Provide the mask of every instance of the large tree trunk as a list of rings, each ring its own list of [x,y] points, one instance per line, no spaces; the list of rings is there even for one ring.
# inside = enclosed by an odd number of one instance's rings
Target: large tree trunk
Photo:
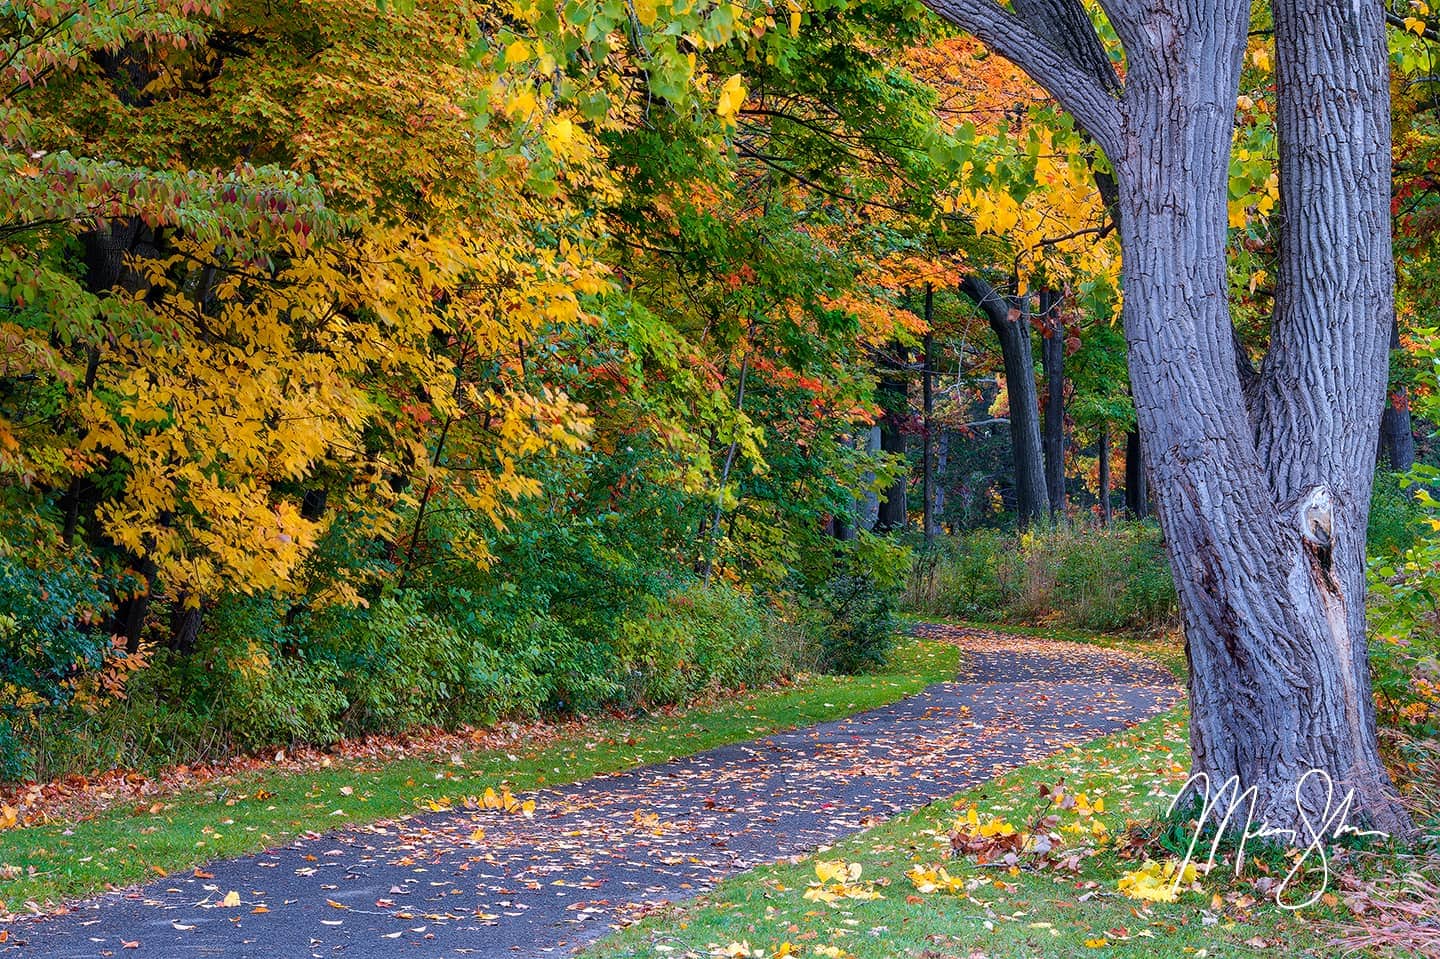
[[[1392,385],[1383,407],[1380,430],[1380,446],[1383,453],[1383,460],[1390,469],[1398,471],[1409,470],[1415,463],[1415,445],[1407,386],[1402,382]],[[1390,347],[1392,353],[1398,352],[1400,345],[1397,317],[1391,316]]]
[[[875,483],[876,475],[873,471],[866,471],[862,477],[865,488],[862,499],[857,503],[858,522],[859,528],[869,532],[874,530],[879,519],[880,497],[871,487]],[[872,456],[882,450],[882,427],[876,423],[867,432],[865,438],[865,451]]]
[[[1003,296],[981,277],[971,275],[962,282],[961,290],[981,307],[1000,344],[1009,401],[1009,420],[1013,454],[1018,521],[1022,528],[1028,527],[1032,521],[1045,516],[1049,510],[1041,437],[1038,402],[1028,309],[1022,299]]]
[[[1165,26],[1188,40],[1182,58],[1162,60],[1129,76],[1130,95],[1155,109],[1131,111],[1132,136],[1119,163],[1126,288],[1125,321],[1140,432],[1179,591],[1190,665],[1192,769],[1217,783],[1231,777],[1257,793],[1257,816],[1275,828],[1303,829],[1303,821],[1324,822],[1329,800],[1315,779],[1296,797],[1307,771],[1323,770],[1343,793],[1352,789],[1366,824],[1391,831],[1408,828],[1378,755],[1366,655],[1364,552],[1378,407],[1384,387],[1384,320],[1390,316],[1389,150],[1384,41],[1378,5],[1336,5],[1320,0],[1275,0],[1283,216],[1276,314],[1256,409],[1245,408],[1226,297],[1226,187],[1238,67],[1245,45],[1248,3],[1238,3],[1202,29],[1177,17]]]
[[[1066,507],[1065,472],[1066,435],[1065,430],[1065,376],[1064,372],[1065,338],[1064,323],[1059,314],[1060,297],[1055,292],[1047,290],[1039,294],[1042,368],[1045,380],[1043,448],[1048,503],[1052,516],[1064,514]]]
[[[1254,794],[1254,819],[1306,843],[1347,793],[1355,799],[1348,824],[1402,834],[1412,830],[1378,755],[1366,651],[1364,549],[1394,287],[1390,243],[1388,66],[1381,5],[1317,0],[1275,0],[1282,230],[1271,345],[1254,391],[1242,391],[1227,296],[1227,201],[1229,150],[1249,18],[1250,0],[1181,0],[1158,6],[1137,0],[1106,0],[1106,10],[1126,50],[1124,93],[1119,99],[1060,48],[991,0],[928,0],[1047,85],[1105,150],[1117,172],[1125,289],[1123,313],[1139,429],[1175,576],[1188,645],[1192,770],[1215,786],[1232,777]],[[1073,6],[1079,0],[1048,0],[1038,6]],[[1330,797],[1315,770],[1335,783]]]

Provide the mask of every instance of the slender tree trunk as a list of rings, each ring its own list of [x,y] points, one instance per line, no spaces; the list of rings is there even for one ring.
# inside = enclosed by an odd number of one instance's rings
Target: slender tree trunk
[[[1064,514],[1066,506],[1065,473],[1066,436],[1065,429],[1065,378],[1064,371],[1065,337],[1064,325],[1059,313],[1060,297],[1054,291],[1046,290],[1039,294],[1042,367],[1046,385],[1044,401],[1044,428],[1042,440],[1048,502],[1052,517]]]
[[[1060,99],[1107,154],[1117,175],[1125,290],[1123,313],[1139,431],[1177,586],[1188,654],[1192,770],[1215,785],[1232,778],[1253,794],[1253,821],[1293,832],[1299,846],[1336,814],[1335,802],[1353,796],[1348,824],[1407,835],[1413,830],[1379,758],[1365,644],[1365,538],[1393,305],[1393,263],[1390,246],[1390,118],[1387,51],[1382,4],[1320,0],[1273,0],[1281,193],[1276,303],[1269,350],[1254,389],[1243,389],[1228,299],[1226,250],[1229,159],[1239,78],[1248,36],[1250,0],[1106,0],[1105,9],[1127,55],[1121,97],[1045,33],[1023,6],[1011,14],[992,0],[926,0],[1018,64]],[[1035,9],[1074,8],[1080,0],[1036,0]]]
[[[1015,483],[1018,519],[1022,529],[1049,512],[1042,448],[1034,365],[1028,313],[1023,300],[1004,297],[984,280],[972,274],[963,281],[960,289],[980,306],[999,341],[1004,365],[1010,412],[1009,421],[1015,470]]]
[[[1143,519],[1149,516],[1149,491],[1140,436],[1138,429],[1133,429],[1127,432],[1126,441],[1125,485],[1125,507],[1133,519]]]
[[[174,652],[182,656],[189,656],[195,651],[202,619],[202,606],[199,604],[192,606],[187,602],[188,596],[176,596],[171,615],[171,635],[168,647]]]
[[[935,524],[935,464],[932,428],[934,402],[933,393],[934,340],[931,326],[933,319],[933,286],[927,282],[925,291],[924,312],[926,330],[923,341],[923,368],[922,372],[923,394],[922,404],[923,418],[922,431],[923,453],[922,459],[923,531],[926,546],[933,545],[936,533]]]
[[[936,468],[937,478],[934,511],[937,532],[943,532],[945,527],[943,520],[946,500],[946,479],[949,462],[949,456],[951,436],[950,431],[942,427],[938,439],[938,444]]]
[[[907,439],[902,425],[908,417],[909,407],[907,383],[903,367],[906,361],[906,351],[897,344],[893,346],[894,356],[886,361],[882,369],[876,395],[884,412],[880,427],[880,447],[883,452],[898,454],[902,460],[907,452]],[[902,467],[901,472],[880,498],[877,519],[874,528],[877,532],[890,532],[904,528],[908,522],[907,490],[908,484],[907,470]]]
[[[703,567],[703,584],[708,588],[714,571],[716,552],[724,503],[724,495],[739,447],[738,436],[732,436],[723,465],[707,542]],[[737,416],[743,411],[749,366],[748,345],[742,357],[734,409]],[[739,429],[737,424],[732,426],[732,430]]]
[[[1112,512],[1110,499],[1111,481],[1110,442],[1109,429],[1108,424],[1102,426],[1100,434],[1098,454],[1099,466],[1099,484],[1101,515],[1102,526],[1107,527],[1111,524]]]
[[[1407,387],[1402,381],[1391,386],[1383,407],[1380,429],[1380,445],[1385,463],[1391,470],[1402,471],[1409,470],[1415,463],[1415,445]],[[1400,347],[1397,317],[1391,316],[1390,349],[1392,354],[1398,351]]]
[[[859,526],[868,532],[874,531],[879,520],[880,504],[880,495],[872,489],[876,476],[873,471],[867,471],[863,477],[866,488],[859,506]],[[865,447],[866,452],[873,456],[882,450],[882,426],[875,424],[867,431]]]

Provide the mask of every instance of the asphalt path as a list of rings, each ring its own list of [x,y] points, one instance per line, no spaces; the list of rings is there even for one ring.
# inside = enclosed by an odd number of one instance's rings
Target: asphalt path
[[[952,627],[924,626],[926,634],[962,647],[961,675],[896,703],[842,719],[523,796],[537,801],[534,819],[482,810],[446,811],[308,838],[252,856],[212,863],[194,876],[171,876],[149,885],[77,903],[66,913],[12,924],[0,957],[107,957],[278,959],[390,959],[394,957],[535,957],[565,955],[664,903],[686,899],[745,869],[804,853],[1073,745],[1135,724],[1170,708],[1181,696],[1169,671],[1144,659],[1087,646]],[[230,891],[239,893],[239,906],[223,904]]]

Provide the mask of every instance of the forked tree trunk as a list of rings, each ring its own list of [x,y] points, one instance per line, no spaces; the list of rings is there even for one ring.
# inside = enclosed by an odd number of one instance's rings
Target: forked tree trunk
[[[1192,771],[1255,790],[1254,821],[1294,831],[1298,845],[1310,841],[1309,824],[1324,823],[1347,792],[1355,798],[1348,824],[1397,833],[1412,831],[1378,755],[1366,651],[1364,550],[1393,293],[1390,241],[1388,65],[1381,4],[1316,0],[1274,0],[1282,220],[1276,303],[1269,350],[1255,390],[1242,392],[1227,297],[1226,255],[1229,148],[1249,20],[1250,0],[1107,0],[1105,8],[1126,50],[1124,93],[1118,97],[1041,30],[989,0],[928,0],[937,9],[1013,60],[1054,93],[1104,149],[1117,173],[1125,290],[1124,321],[1139,430],[1177,585],[1189,656]],[[1080,0],[1037,0],[1025,8],[1074,8]],[[1335,784],[1333,799],[1312,775],[1311,770],[1322,770]]]

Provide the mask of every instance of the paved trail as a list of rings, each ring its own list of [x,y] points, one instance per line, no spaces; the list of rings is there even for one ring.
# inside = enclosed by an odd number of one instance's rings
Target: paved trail
[[[564,955],[663,902],[684,899],[741,870],[807,851],[1076,743],[1134,724],[1175,704],[1180,694],[1169,672],[1150,662],[1089,647],[932,625],[922,630],[963,647],[962,675],[893,705],[839,720],[535,794],[539,807],[534,819],[476,811],[430,814],[325,836],[205,867],[214,879],[172,876],[144,888],[87,901],[65,916],[13,925],[0,957],[130,957],[268,959],[418,957],[531,957]],[[216,907],[230,889],[241,894],[241,908]]]

